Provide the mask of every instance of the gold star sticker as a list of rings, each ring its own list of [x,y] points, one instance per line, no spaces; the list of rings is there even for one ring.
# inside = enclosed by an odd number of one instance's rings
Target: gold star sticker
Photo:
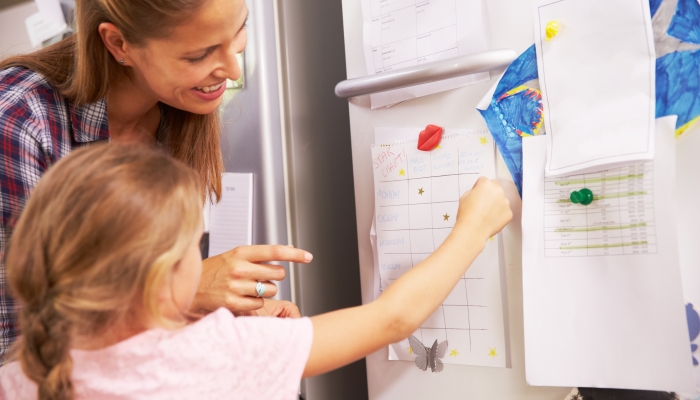
[[[489,347],[490,352],[489,352],[488,356],[491,356],[493,358],[498,355],[496,352],[496,348],[491,348]]]
[[[424,192],[423,188],[419,188],[418,193],[420,195],[422,195]]]
[[[458,353],[459,354],[457,350],[456,349],[452,349],[449,355],[449,356],[453,357],[457,357]]]
[[[483,137],[479,137],[480,142],[482,145],[486,145],[487,143],[487,139],[484,135]]]
[[[494,236],[490,237],[490,241],[493,242],[494,241],[494,237],[492,237]]]
[[[443,215],[444,219],[444,221],[448,221],[450,216],[446,213],[447,214]]]
[[[441,147],[442,146],[438,145],[433,149],[440,149]]]
[[[409,352],[409,354],[413,354],[413,350],[412,347],[410,347],[407,349]]]
[[[400,169],[399,172],[399,176],[405,176],[405,171],[404,169]]]

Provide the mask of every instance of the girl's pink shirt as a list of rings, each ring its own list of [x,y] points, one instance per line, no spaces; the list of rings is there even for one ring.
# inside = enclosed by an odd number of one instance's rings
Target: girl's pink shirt
[[[219,309],[198,321],[179,330],[152,329],[102,350],[91,351],[71,350],[74,366],[72,377],[77,399],[282,399],[286,400],[297,399],[300,380],[311,349],[313,330],[310,319],[281,319],[266,317],[234,317],[227,309]],[[10,399],[37,399],[37,385],[24,375],[18,362],[11,362],[0,369],[0,397]]]

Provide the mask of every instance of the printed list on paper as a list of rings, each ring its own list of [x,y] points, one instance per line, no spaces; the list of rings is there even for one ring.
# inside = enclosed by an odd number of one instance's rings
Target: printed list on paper
[[[693,388],[693,372],[683,296],[677,242],[674,188],[675,164],[675,116],[657,120],[657,153],[654,160],[591,174],[569,176],[552,179],[545,177],[546,136],[523,139],[524,161],[523,210],[523,289],[526,377],[530,385],[600,387],[684,392]],[[594,201],[588,206],[567,202],[568,194],[583,187],[593,191]]]
[[[483,22],[482,0],[362,0],[364,27],[364,40],[366,61],[369,74],[374,74],[487,50],[487,44]],[[410,99],[463,86],[490,79],[489,72],[472,75],[371,95],[372,108],[382,107]]]

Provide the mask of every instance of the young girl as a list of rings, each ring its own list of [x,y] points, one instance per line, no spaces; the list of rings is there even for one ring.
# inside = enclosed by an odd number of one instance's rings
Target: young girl
[[[52,167],[38,184],[15,230],[7,260],[9,284],[22,305],[20,324],[23,333],[14,350],[14,361],[0,369],[0,391],[4,398],[19,399],[295,399],[301,376],[311,377],[340,367],[412,334],[443,301],[490,238],[512,218],[508,202],[498,184],[482,178],[461,200],[456,225],[447,239],[430,257],[403,275],[375,301],[366,305],[301,319],[236,317],[223,308],[200,319],[188,313],[199,283],[202,265],[198,244],[202,232],[200,176],[180,162],[157,150],[113,145],[78,149]],[[302,250],[281,246],[272,248],[277,256],[291,255]]]

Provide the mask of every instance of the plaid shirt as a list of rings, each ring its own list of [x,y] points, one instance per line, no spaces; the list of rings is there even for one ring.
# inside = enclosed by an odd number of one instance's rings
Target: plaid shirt
[[[54,89],[42,75],[24,68],[13,67],[0,71],[0,281],[0,366],[4,361],[4,355],[18,334],[16,305],[9,295],[6,280],[4,259],[11,233],[31,192],[47,168],[73,150],[94,141],[109,139],[106,104],[104,100],[84,106],[77,106]]]

